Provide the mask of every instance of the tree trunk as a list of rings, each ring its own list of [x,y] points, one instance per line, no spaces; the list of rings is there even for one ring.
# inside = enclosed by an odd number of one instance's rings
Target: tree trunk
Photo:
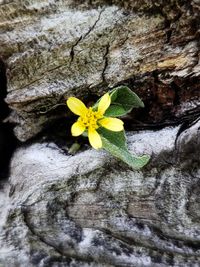
[[[199,46],[200,0],[134,1],[122,1],[46,0],[11,1],[1,0],[0,5],[0,28],[1,32],[0,45],[0,77],[4,70],[3,61],[6,66],[7,84],[7,95],[6,100],[11,110],[9,121],[16,124],[15,131],[16,137],[21,141],[30,141],[25,145],[21,145],[14,154],[11,162],[9,182],[5,182],[1,190],[0,223],[0,265],[7,267],[24,266],[181,266],[199,266],[200,258],[200,211],[199,187],[200,183],[199,137],[200,91],[199,81],[200,73]],[[142,171],[134,171],[104,152],[91,150],[84,143],[80,152],[73,156],[67,150],[74,140],[66,133],[74,119],[69,116],[65,103],[66,99],[72,95],[79,97],[88,102],[93,102],[106,91],[120,84],[127,85],[143,99],[146,107],[133,112],[125,118],[125,125],[128,130],[128,145],[133,154],[151,154],[151,161]]]

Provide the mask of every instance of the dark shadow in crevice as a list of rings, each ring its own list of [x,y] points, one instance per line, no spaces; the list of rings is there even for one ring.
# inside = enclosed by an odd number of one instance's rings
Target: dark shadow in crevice
[[[0,57],[0,122],[7,117],[9,113],[9,109],[8,106],[5,102],[4,100],[6,96],[7,92],[7,84],[6,71],[6,67],[4,63]]]
[[[6,66],[0,57],[0,179],[5,179],[9,174],[9,165],[11,157],[17,145],[17,140],[13,132],[13,125],[7,122],[3,122],[3,121],[9,114],[9,108],[5,101],[4,100],[7,94],[7,85],[6,70]]]

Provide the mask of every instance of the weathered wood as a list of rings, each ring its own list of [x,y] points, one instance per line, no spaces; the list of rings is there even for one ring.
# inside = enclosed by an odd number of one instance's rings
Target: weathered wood
[[[11,1],[1,0],[0,5],[0,56],[7,66],[8,88],[7,102],[12,110],[10,120],[16,122],[15,134],[23,142],[34,136],[56,119],[66,117],[66,106],[54,106],[65,103],[65,99],[70,95],[76,95],[91,101],[115,85],[126,84],[140,95],[145,102],[145,109],[126,118],[128,129],[133,129],[139,120],[137,127],[147,128],[154,123],[162,125],[187,122],[187,124],[165,128],[158,131],[146,130],[138,133],[128,132],[128,145],[133,154],[151,154],[151,163],[140,171],[134,171],[104,152],[85,149],[73,156],[67,153],[66,143],[72,141],[64,139],[64,146],[54,145],[61,141],[54,135],[53,142],[32,141],[16,150],[11,163],[9,182],[4,184],[4,191],[0,189],[0,237],[0,265],[4,267],[49,266],[85,266],[98,267],[109,266],[198,267],[200,260],[200,219],[199,204],[200,165],[199,154],[200,145],[199,132],[200,124],[199,117],[200,81],[199,48],[200,2],[196,0],[126,1],[77,1],[46,0]],[[66,128],[61,126],[53,131],[66,133]]]
[[[158,97],[159,106],[168,103],[168,108],[173,106],[176,96],[176,91],[188,90],[187,85],[183,86],[184,79],[199,79],[199,1],[148,1],[111,1],[108,5],[106,1],[52,1],[3,1],[0,7],[0,25],[1,29],[0,54],[7,64],[9,81],[8,89],[9,93],[6,100],[13,111],[10,119],[18,124],[15,131],[18,138],[23,141],[31,137],[42,130],[46,124],[57,117],[65,116],[66,111],[64,107],[61,113],[51,107],[57,104],[64,103],[67,96],[74,94],[87,98],[91,93],[99,95],[106,89],[131,78],[141,81],[141,76],[146,77],[146,81],[140,84],[140,88],[135,88],[145,100],[152,90]],[[187,105],[199,105],[199,87],[191,91]],[[161,113],[162,108],[152,107],[152,118]],[[157,72],[154,89],[150,88],[152,78],[151,73]],[[49,109],[52,110],[44,115],[44,111]],[[191,82],[191,87],[195,84]]]
[[[9,205],[8,216],[1,232],[1,239],[0,262],[5,266],[134,266],[199,266],[200,255],[199,192],[199,151],[200,145],[198,135],[199,121],[193,126],[182,133],[175,148],[174,143],[178,128],[167,128],[156,132],[150,131],[137,134],[130,133],[128,138],[130,151],[143,154],[145,152],[153,155],[151,163],[144,169],[140,171],[133,171],[117,161],[105,153],[92,150],[88,150],[73,156],[66,156],[55,144],[33,144],[27,147],[19,149],[14,155],[11,166],[10,187],[5,198]],[[5,214],[2,218],[6,218]]]

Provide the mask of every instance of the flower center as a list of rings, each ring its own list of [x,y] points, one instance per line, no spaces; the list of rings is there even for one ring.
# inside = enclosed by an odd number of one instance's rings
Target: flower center
[[[89,109],[88,107],[87,113],[84,113],[86,114],[80,116],[78,119],[78,121],[82,123],[84,127],[89,128],[94,130],[98,128],[99,128],[98,121],[99,119],[103,118],[103,115],[98,111],[93,111],[91,106]]]

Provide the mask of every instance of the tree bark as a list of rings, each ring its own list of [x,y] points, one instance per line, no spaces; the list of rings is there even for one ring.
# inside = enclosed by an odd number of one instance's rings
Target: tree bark
[[[139,266],[199,266],[200,259],[199,188],[200,181],[199,138],[200,91],[199,82],[200,72],[199,49],[200,2],[197,0],[137,1],[77,1],[46,0],[11,1],[1,0],[0,5],[0,57],[6,65],[7,79],[7,95],[6,100],[11,110],[9,121],[16,123],[15,134],[20,141],[30,141],[17,149],[11,161],[9,182],[5,182],[0,192],[0,231],[0,265],[7,267],[24,266],[128,266],[132,267]],[[151,161],[142,171],[135,171],[102,151],[89,150],[86,144],[75,156],[69,154],[69,145],[74,141],[66,133],[67,123],[71,120],[65,104],[67,97],[74,95],[88,102],[94,101],[105,92],[120,84],[127,85],[141,97],[145,104],[144,110],[135,111],[125,118],[125,125],[128,130],[128,145],[131,152],[137,154],[151,154]],[[49,127],[56,122],[56,127]],[[139,128],[141,132],[133,132]],[[32,139],[39,133],[39,137]]]
[[[18,124],[15,130],[16,135],[20,140],[25,141],[39,132],[56,118],[66,116],[66,107],[61,108],[58,104],[64,104],[67,97],[73,94],[87,99],[91,94],[98,96],[108,89],[120,83],[126,83],[142,97],[149,108],[150,121],[162,120],[168,114],[175,114],[175,118],[183,114],[182,109],[188,110],[198,107],[200,90],[197,81],[199,77],[199,1],[151,1],[106,1],[15,1],[3,2],[1,6],[1,26],[0,55],[7,64],[8,84],[8,95],[6,100],[13,112],[9,119]]]

